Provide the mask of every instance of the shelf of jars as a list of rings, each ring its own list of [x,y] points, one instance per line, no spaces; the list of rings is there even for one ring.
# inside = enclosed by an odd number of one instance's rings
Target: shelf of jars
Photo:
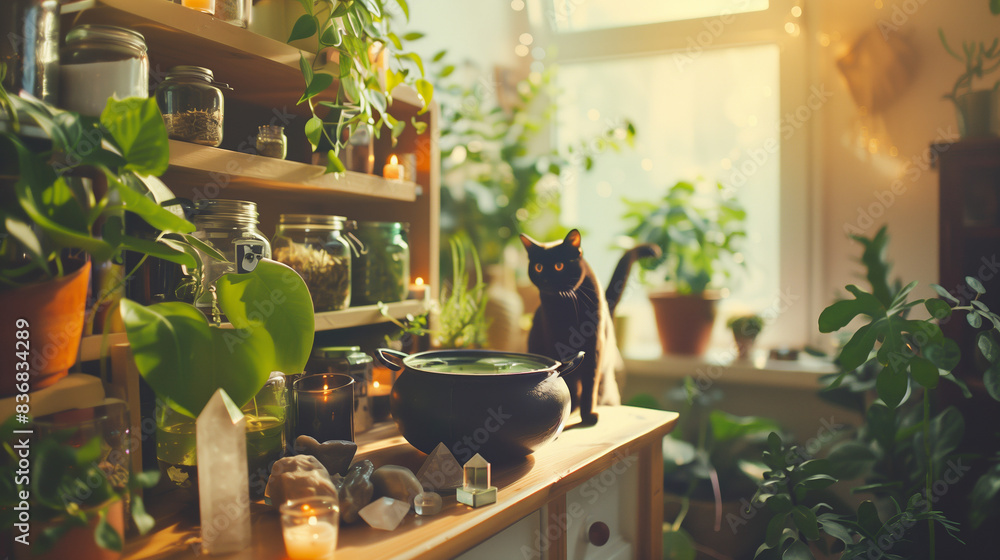
[[[182,183],[204,185],[208,183],[231,185],[245,189],[265,189],[308,195],[312,194],[331,193],[352,197],[405,201],[415,201],[419,186],[414,182],[399,180],[387,180],[379,176],[353,172],[341,174],[324,174],[324,167],[252,154],[209,147],[176,140],[170,140],[170,168],[163,178],[167,184]]]
[[[430,310],[430,301],[423,299],[413,299],[385,304],[387,316],[375,305],[352,307],[343,310],[315,313],[315,331],[323,331],[371,325],[390,321],[390,317],[397,320],[405,319],[409,315],[418,315]],[[100,358],[105,336],[97,334],[82,337],[80,349],[80,361],[92,361]],[[120,332],[107,335],[108,346],[127,343],[126,333]]]
[[[120,26],[143,34],[150,56],[150,70],[154,82],[160,81],[171,67],[179,65],[193,65],[207,67],[214,71],[216,80],[231,85],[235,97],[255,105],[279,108],[300,115],[309,113],[306,105],[295,106],[305,85],[299,68],[300,52],[312,63],[314,55],[282,42],[227,23],[208,15],[165,0],[89,0],[64,17],[62,24],[65,30],[80,24],[98,24]],[[414,89],[401,87],[393,91],[394,100],[416,107],[422,105]],[[331,100],[337,88],[331,87],[316,100]],[[331,58],[325,65],[336,65],[336,60]]]

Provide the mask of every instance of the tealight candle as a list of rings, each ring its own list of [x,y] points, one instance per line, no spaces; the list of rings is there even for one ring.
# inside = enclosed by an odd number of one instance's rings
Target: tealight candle
[[[332,498],[314,496],[289,501],[280,507],[283,535],[286,552],[290,560],[333,560],[338,538],[339,506]]]
[[[414,282],[409,285],[409,299],[420,300],[425,299],[427,292],[427,287],[422,277],[417,277]]]
[[[182,5],[188,8],[215,15],[215,0],[182,0]]]
[[[396,180],[405,180],[405,171],[403,165],[399,163],[397,156],[394,154],[390,156],[389,160],[385,165],[383,169],[383,176],[385,179]]]

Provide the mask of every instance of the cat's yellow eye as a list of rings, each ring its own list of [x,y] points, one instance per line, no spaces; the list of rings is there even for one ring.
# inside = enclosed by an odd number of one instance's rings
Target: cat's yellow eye
[[[563,270],[564,266],[564,264],[560,262],[554,265],[554,267],[556,271],[560,271]]]
[[[542,273],[543,265],[540,263],[536,263],[534,266],[535,271],[540,273],[541,271]]]

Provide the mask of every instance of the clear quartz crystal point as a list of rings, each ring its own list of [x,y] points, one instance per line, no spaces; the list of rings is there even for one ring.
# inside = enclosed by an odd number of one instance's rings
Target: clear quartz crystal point
[[[490,465],[481,455],[477,454],[465,464],[464,469],[463,488],[468,491],[479,490],[487,490],[490,486]]]
[[[391,531],[395,530],[408,513],[411,505],[405,502],[388,497],[381,497],[372,502],[360,510],[359,515],[364,519],[367,524],[376,529]]]
[[[246,423],[244,415],[221,387],[216,391],[197,418],[196,425],[196,443],[198,462],[198,476],[202,545],[203,551],[213,555],[234,553],[247,548],[251,542],[250,534],[249,487],[246,454]]]

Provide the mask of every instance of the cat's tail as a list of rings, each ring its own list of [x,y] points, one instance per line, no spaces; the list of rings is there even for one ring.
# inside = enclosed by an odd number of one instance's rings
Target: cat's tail
[[[659,247],[653,244],[646,243],[635,247],[626,252],[618,263],[606,291],[606,299],[610,314],[612,315],[624,292],[632,266],[637,260],[645,258],[657,258],[661,256],[661,251]]]

